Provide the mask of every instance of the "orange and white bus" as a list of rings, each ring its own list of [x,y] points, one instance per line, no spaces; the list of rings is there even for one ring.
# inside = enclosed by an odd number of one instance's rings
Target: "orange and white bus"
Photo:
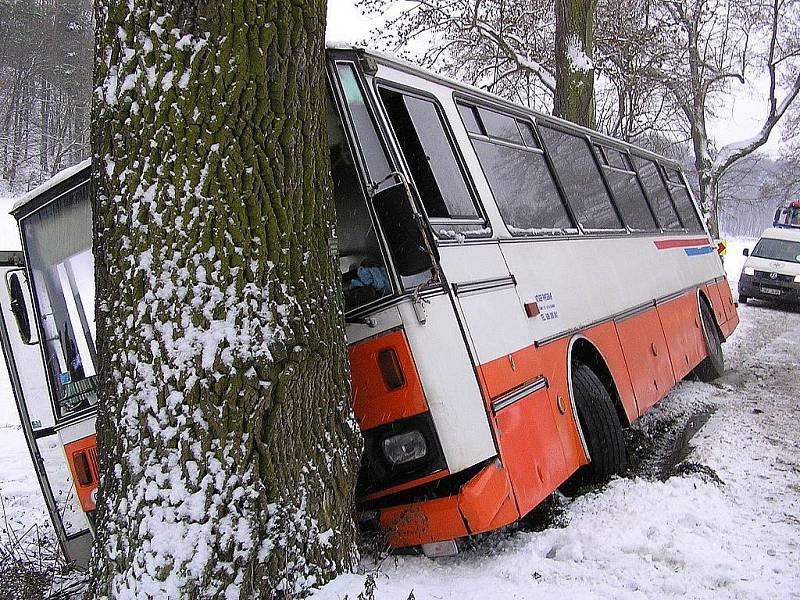
[[[734,331],[739,319],[722,266],[678,164],[650,152],[511,103],[381,54],[350,47],[330,47],[326,58],[331,103],[328,123],[340,263],[353,387],[353,405],[366,445],[357,490],[357,506],[364,521],[381,525],[393,547],[420,546],[431,556],[455,552],[457,540],[515,522],[572,477],[599,480],[623,470],[627,461],[622,431],[691,372],[709,380],[723,373],[722,342]],[[14,207],[24,252],[2,254],[5,284],[0,291],[6,353],[22,419],[46,497],[67,557],[86,562],[98,475],[94,442],[95,378],[94,278],[91,249],[90,166],[87,162],[63,173],[27,195]]]

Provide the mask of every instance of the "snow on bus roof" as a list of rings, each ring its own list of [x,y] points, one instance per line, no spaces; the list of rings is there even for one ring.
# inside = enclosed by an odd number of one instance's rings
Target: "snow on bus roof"
[[[24,195],[12,206],[11,213],[16,211],[35,198],[86,168],[91,165],[91,158],[60,171],[52,177]]]

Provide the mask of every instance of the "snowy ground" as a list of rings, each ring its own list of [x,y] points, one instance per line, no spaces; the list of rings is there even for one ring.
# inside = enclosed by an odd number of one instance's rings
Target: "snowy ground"
[[[713,385],[684,381],[638,423],[628,438],[635,454],[630,475],[573,500],[555,501],[548,514],[478,540],[458,557],[432,560],[419,556],[388,557],[377,566],[366,558],[362,568],[376,577],[375,599],[384,600],[428,599],[543,598],[800,598],[800,436],[797,425],[800,414],[800,311],[754,304],[739,307],[742,324],[725,346],[728,373]],[[20,528],[47,521],[21,433],[17,428],[0,426],[0,489],[10,521]],[[314,600],[357,599],[367,575],[344,575],[314,594]],[[734,281],[742,267],[741,248],[753,246],[752,241],[732,240],[725,266]],[[7,384],[0,384],[0,397],[10,393]],[[10,406],[3,397],[0,406]]]

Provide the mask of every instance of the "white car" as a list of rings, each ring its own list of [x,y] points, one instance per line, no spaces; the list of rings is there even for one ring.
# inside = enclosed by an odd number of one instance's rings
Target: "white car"
[[[744,265],[738,284],[739,303],[746,303],[750,297],[783,302],[800,303],[800,229],[780,228],[770,228],[765,230],[751,254],[747,248],[743,252],[748,258]]]

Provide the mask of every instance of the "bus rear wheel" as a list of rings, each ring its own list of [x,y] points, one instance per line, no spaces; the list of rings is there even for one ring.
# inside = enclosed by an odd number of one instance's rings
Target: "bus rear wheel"
[[[591,368],[581,362],[574,362],[572,366],[572,391],[580,425],[589,455],[589,464],[582,467],[566,482],[561,490],[568,494],[573,493],[579,486],[606,482],[612,475],[624,472],[627,462],[627,458],[622,427],[612,399],[608,391]]]
[[[714,318],[707,301],[701,300],[700,305],[700,309],[703,334],[707,350],[707,356],[695,369],[695,374],[700,381],[710,382],[715,380],[723,375],[724,371],[724,359],[719,332]]]

